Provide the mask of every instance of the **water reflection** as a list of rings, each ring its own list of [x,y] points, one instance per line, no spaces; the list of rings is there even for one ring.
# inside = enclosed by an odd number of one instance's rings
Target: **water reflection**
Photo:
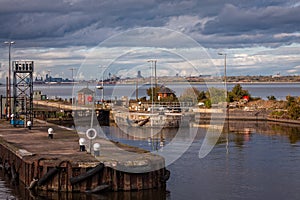
[[[289,140],[290,144],[295,145],[300,141],[300,127],[298,126],[287,124],[280,124],[273,122],[249,121],[246,122],[242,121],[230,121],[229,124],[224,125],[222,133],[217,141],[216,145],[224,145],[229,149],[232,143],[236,147],[241,148],[245,147],[245,144],[251,140],[254,134],[260,134],[268,136],[272,136],[273,135],[285,137]],[[116,126],[100,126],[97,130],[105,135],[106,138],[116,141],[143,148],[150,151],[156,151],[160,150],[176,137],[178,137],[178,128],[162,128],[164,129],[146,128],[126,127],[126,131],[124,132],[124,127],[121,129]],[[197,134],[193,142],[202,143],[210,125],[205,123],[197,128]],[[193,128],[187,128],[179,130],[185,134],[180,134],[179,141],[185,141],[191,139],[189,132]],[[82,130],[86,130],[87,129],[81,126]]]
[[[272,139],[287,139],[291,145],[296,146],[300,141],[300,126],[288,124],[280,124],[273,122],[267,122],[249,121],[245,122],[241,121],[231,121],[228,127],[224,126],[223,131],[218,140],[215,146],[224,146],[229,148],[233,146],[239,148],[244,148],[248,142],[250,142],[255,134],[259,134],[267,136],[279,136]]]

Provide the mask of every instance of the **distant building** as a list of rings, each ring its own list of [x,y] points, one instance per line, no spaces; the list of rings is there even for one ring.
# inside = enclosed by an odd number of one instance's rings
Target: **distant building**
[[[280,73],[276,73],[278,74],[272,76],[272,78],[280,78],[281,77]]]
[[[84,88],[78,91],[78,105],[84,105],[91,104],[93,101],[94,90],[93,92],[92,90],[88,88]]]
[[[137,78],[143,78],[142,74],[141,76],[141,72],[140,69],[137,73]]]
[[[37,78],[39,77],[36,77],[34,83],[37,84],[53,83],[70,83],[73,81],[68,79],[68,78],[65,79],[60,77],[56,78],[52,77],[48,74],[47,73],[45,79],[42,78],[44,77]]]
[[[37,76],[34,81],[34,84],[45,84],[45,80],[44,82],[43,77],[38,78]]]
[[[39,90],[34,90],[33,93],[33,100],[46,100],[47,99],[47,95],[43,95],[41,91]]]

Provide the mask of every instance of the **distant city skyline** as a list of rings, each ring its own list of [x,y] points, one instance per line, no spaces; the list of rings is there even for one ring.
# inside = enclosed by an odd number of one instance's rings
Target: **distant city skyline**
[[[112,1],[102,2],[95,0],[84,1],[80,0],[55,0],[50,2],[44,1],[29,0],[21,4],[16,0],[3,0],[0,4],[1,29],[0,34],[0,82],[4,83],[8,68],[8,46],[3,43],[7,41],[15,41],[11,48],[12,60],[35,60],[35,76],[39,75],[44,76],[51,70],[51,77],[59,77],[72,78],[70,68],[74,68],[74,78],[84,78],[82,74],[77,73],[92,49],[111,37],[135,28],[148,27],[159,27],[177,31],[191,38],[205,48],[212,62],[218,69],[221,76],[224,64],[224,58],[217,53],[222,52],[227,54],[228,76],[237,75],[274,75],[278,73],[285,75],[300,75],[300,3],[291,0],[283,1],[276,0],[262,1],[257,0],[251,1],[242,0],[238,1],[233,0],[225,1],[200,1],[196,0],[186,1],[148,1],[126,0],[116,3]],[[173,62],[166,58],[160,57],[157,66]],[[110,55],[119,55],[120,51],[111,47],[107,47]],[[91,69],[88,79],[100,77],[100,70],[95,74]],[[137,65],[135,61],[128,60],[124,65],[132,66]],[[160,37],[153,37],[153,42],[159,42]],[[160,72],[167,74],[168,70]],[[187,66],[181,65],[182,70]],[[147,67],[146,58],[144,67]],[[186,75],[191,72],[185,71]]]

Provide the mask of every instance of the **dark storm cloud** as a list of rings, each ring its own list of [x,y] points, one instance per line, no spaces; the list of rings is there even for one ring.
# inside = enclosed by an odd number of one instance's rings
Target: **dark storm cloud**
[[[274,38],[273,35],[283,33],[291,33],[299,31],[300,19],[300,10],[293,1],[237,0],[226,1],[224,0],[209,0],[205,1],[193,0],[182,1],[177,0],[169,1],[159,1],[149,0],[145,1],[135,0],[102,1],[96,0],[54,0],[50,1],[24,0],[0,0],[0,40],[22,40],[17,46],[35,46],[54,47],[84,45],[91,46],[95,45],[114,34],[123,31],[133,28],[149,26],[160,27],[165,27],[172,18],[183,16],[196,16],[200,20],[204,18],[212,18],[205,24],[196,23],[192,28],[182,31],[208,46],[214,47],[223,46],[250,45],[262,42],[268,45],[277,45],[282,42],[286,43],[297,42],[299,37],[280,37]],[[209,36],[207,40],[200,35]]]
[[[278,7],[274,6],[265,8],[255,8],[245,9],[236,7],[236,6],[227,4],[222,11],[217,17],[216,19],[207,23],[202,33],[207,34],[237,35],[248,33],[246,34],[255,33],[272,34],[284,32],[289,33],[295,32],[300,30],[300,7]]]

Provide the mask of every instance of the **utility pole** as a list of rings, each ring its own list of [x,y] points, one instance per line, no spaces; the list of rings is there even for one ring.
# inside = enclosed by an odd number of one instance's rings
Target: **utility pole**
[[[9,46],[9,69],[8,80],[7,95],[7,100],[8,98],[7,105],[7,113],[9,116],[7,117],[10,117],[11,111],[11,48],[12,44],[16,44],[15,43],[14,41],[6,41],[3,43]]]
[[[75,68],[71,68],[68,70],[71,70],[72,74],[71,73],[72,79],[73,84],[74,82],[74,75],[73,77],[74,73],[73,75]]]
[[[157,60],[154,60],[155,76],[155,88],[157,88],[157,80],[156,67]]]
[[[155,88],[157,88],[157,79],[156,66],[157,60],[151,59],[153,60],[149,60],[147,61],[151,63],[151,68],[154,64],[154,76]]]
[[[224,55],[224,82],[225,88],[225,92],[226,112],[227,124],[226,141],[226,152],[228,155],[229,151],[228,147],[229,145],[229,141],[228,137],[229,131],[229,109],[228,105],[229,107],[227,100],[228,95],[227,86],[227,78],[226,69],[227,65],[226,67],[226,62],[227,54],[225,53],[218,53],[218,55]]]

